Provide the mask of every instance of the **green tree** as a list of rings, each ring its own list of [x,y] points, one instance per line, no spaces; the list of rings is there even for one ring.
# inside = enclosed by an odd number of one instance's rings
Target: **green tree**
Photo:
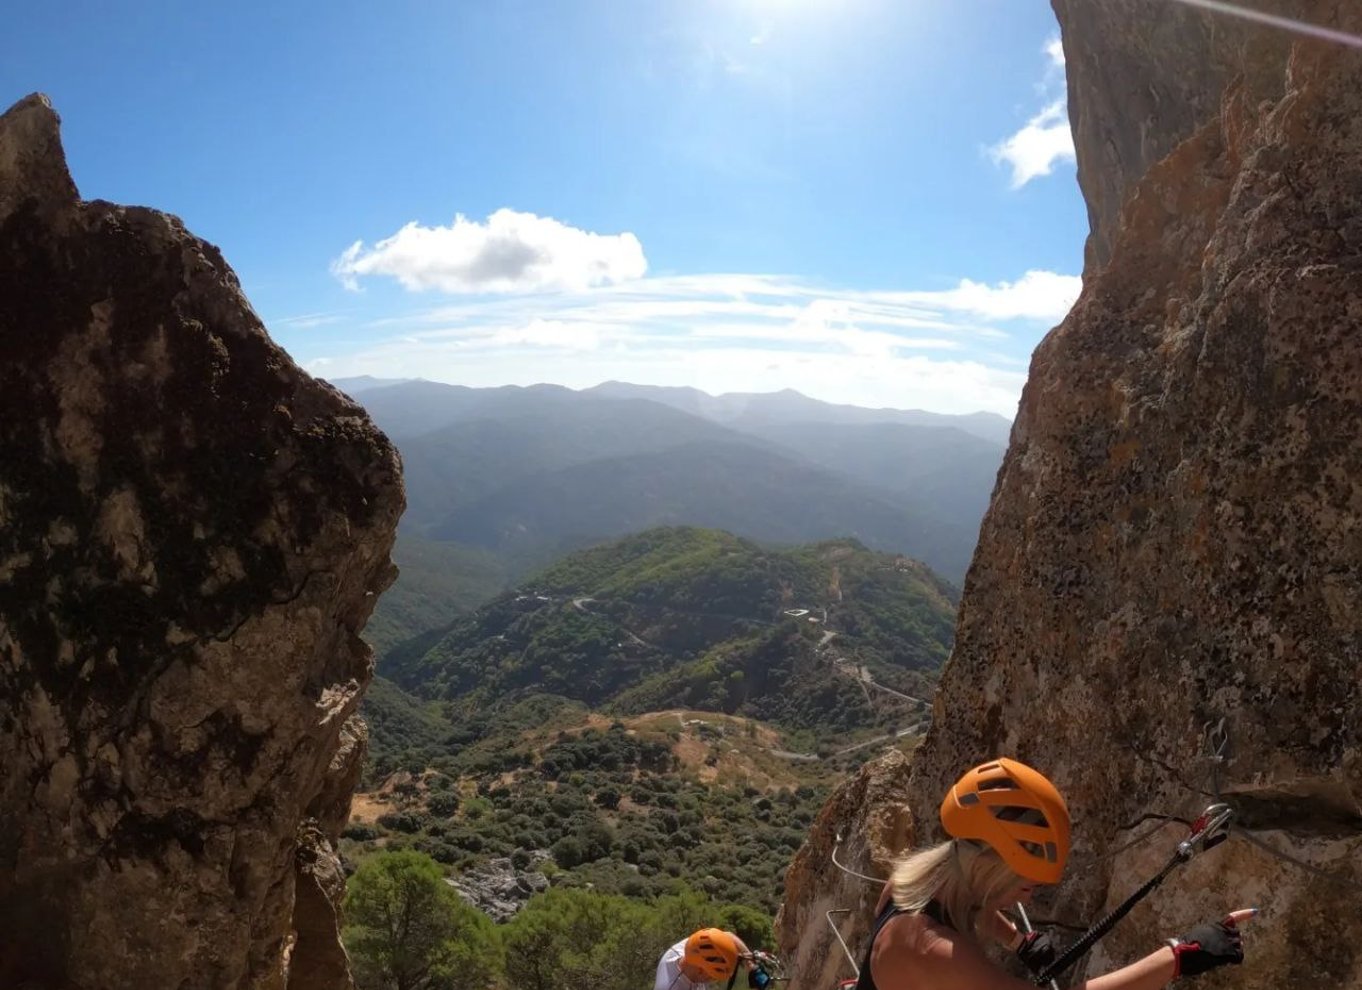
[[[746,905],[736,904],[726,904],[719,908],[720,927],[739,935],[751,949],[769,949],[774,946],[773,924],[770,915]]]
[[[660,955],[670,942],[658,931],[654,914],[648,906],[617,895],[605,895],[581,889],[553,888],[533,898],[504,927],[507,984],[519,990],[634,990],[648,983]]]
[[[352,958],[357,984],[364,990],[484,990],[496,980],[501,968],[500,944],[490,919],[463,903],[453,889],[445,883],[441,869],[430,857],[411,851],[378,854],[361,865],[349,882],[345,910],[348,923],[343,938]]]

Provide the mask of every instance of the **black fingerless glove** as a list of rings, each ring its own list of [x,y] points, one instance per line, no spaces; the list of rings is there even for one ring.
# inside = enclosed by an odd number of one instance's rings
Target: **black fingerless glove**
[[[1039,932],[1032,932],[1025,935],[1022,941],[1015,951],[1018,957],[1032,973],[1040,973],[1054,961],[1056,953],[1053,943],[1048,934]]]
[[[766,990],[772,982],[771,976],[761,967],[757,967],[748,972],[748,987],[752,990]]]
[[[1223,921],[1199,925],[1180,937],[1169,941],[1175,956],[1175,977],[1197,975],[1227,964],[1239,965],[1244,958],[1240,932],[1235,926]]]

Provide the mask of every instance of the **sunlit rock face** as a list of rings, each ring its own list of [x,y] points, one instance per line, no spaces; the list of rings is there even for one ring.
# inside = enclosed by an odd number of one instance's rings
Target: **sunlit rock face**
[[[1085,968],[1091,974],[1140,956],[1168,937],[1235,907],[1258,905],[1245,965],[1216,975],[1217,985],[1251,988],[1362,986],[1362,491],[1362,51],[1175,5],[1134,0],[1053,0],[1063,32],[1080,178],[1092,219],[1083,296],[1035,353],[1010,446],[965,587],[953,656],[944,673],[929,736],[914,757],[909,800],[920,842],[934,839],[941,795],[963,769],[997,754],[1016,756],[1053,775],[1074,813],[1076,847],[1066,884],[1043,899],[1036,911],[1081,924],[1099,917],[1160,868],[1185,830],[1171,825],[1131,851],[1100,860],[1139,833],[1126,827],[1148,811],[1193,816],[1218,792],[1238,810],[1239,834],[1177,873],[1099,945]],[[1362,6],[1333,2],[1271,3],[1273,11],[1362,35]],[[1332,877],[1315,875],[1272,855],[1264,846],[1289,854]]]
[[[1362,955],[1336,946],[1362,944],[1362,890],[1312,876],[1248,842],[1252,837],[1342,877],[1357,877],[1362,866],[1362,216],[1362,52],[1189,11],[1159,11],[1133,0],[1054,0],[1064,34],[1080,174],[1094,220],[1083,297],[1037,350],[1002,473],[966,585],[954,654],[943,679],[932,729],[915,762],[911,804],[920,821],[929,821],[949,782],[975,759],[1011,753],[1051,772],[1070,800],[1078,842],[1071,881],[1052,906],[1072,920],[1091,918],[1122,899],[1169,856],[1177,829],[1085,872],[1085,863],[1135,834],[1121,828],[1147,811],[1194,814],[1218,787],[1239,810],[1245,834],[1198,861],[1101,944],[1089,971],[1132,958],[1199,921],[1253,902],[1265,911],[1250,940],[1251,963],[1222,978],[1234,986],[1362,985]],[[1362,7],[1300,2],[1284,12],[1330,26],[1362,33]],[[1219,749],[1222,719],[1228,744],[1216,775],[1207,754]]]
[[[373,665],[360,633],[376,598],[395,576],[388,556],[403,499],[397,455],[356,405],[300,370],[268,337],[220,253],[163,212],[80,200],[64,161],[56,116],[45,99],[34,95],[0,116],[0,752],[0,986],[283,988],[290,956],[330,958],[334,988],[348,985],[343,956],[325,952],[313,910],[308,934],[294,934],[295,874],[335,898],[337,873],[326,866],[363,750],[363,729],[351,720]]]

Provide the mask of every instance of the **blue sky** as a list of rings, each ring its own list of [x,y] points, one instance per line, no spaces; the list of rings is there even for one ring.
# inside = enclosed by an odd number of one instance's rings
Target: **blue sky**
[[[70,168],[84,196],[167,209],[224,251],[273,336],[304,366],[323,376],[421,377],[477,385],[554,381],[580,388],[610,378],[724,390],[796,389],[829,400],[941,410],[1013,412],[1031,350],[1076,295],[1087,217],[1075,182],[1057,26],[1046,0],[543,0],[199,4],[144,2],[27,4],[10,13],[0,101],[46,91],[61,115]]]

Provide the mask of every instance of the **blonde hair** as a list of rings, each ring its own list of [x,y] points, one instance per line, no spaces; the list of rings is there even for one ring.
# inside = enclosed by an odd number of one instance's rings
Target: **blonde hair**
[[[983,908],[994,901],[1011,887],[1025,882],[1014,873],[992,849],[966,840],[951,840],[930,848],[909,854],[897,862],[890,877],[891,898],[896,907],[905,912],[921,913],[933,899],[940,907],[944,921],[957,931],[977,940],[981,933],[976,929],[983,917]]]

